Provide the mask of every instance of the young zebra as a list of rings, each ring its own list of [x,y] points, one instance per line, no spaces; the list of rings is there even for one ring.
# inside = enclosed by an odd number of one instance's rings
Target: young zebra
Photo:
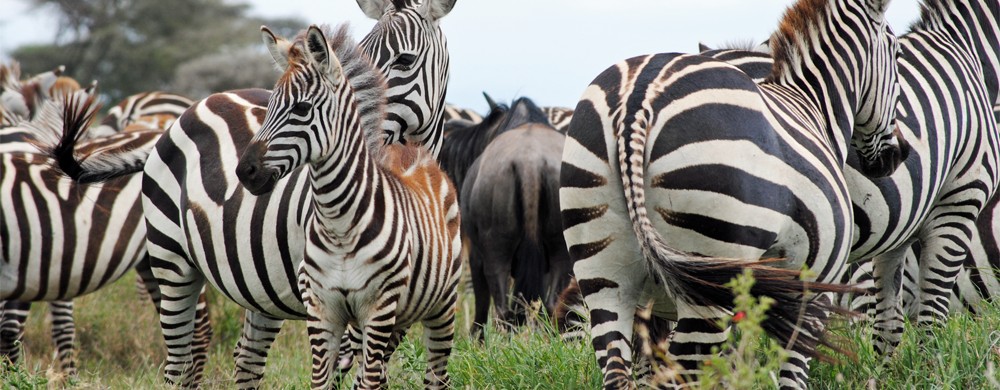
[[[305,224],[310,216],[311,193],[306,171],[298,170],[279,182],[269,194],[255,197],[246,192],[235,176],[236,161],[262,123],[270,92],[265,90],[240,90],[212,95],[197,103],[180,117],[151,151],[138,149],[119,155],[94,156],[78,165],[69,159],[58,160],[74,178],[87,182],[143,171],[143,207],[152,267],[165,298],[160,320],[168,352],[164,373],[167,381],[184,387],[196,385],[201,374],[192,367],[191,349],[197,293],[206,282],[247,310],[241,338],[235,349],[237,387],[256,388],[262,378],[268,350],[285,319],[305,320],[307,312],[298,291],[297,273],[305,246]],[[448,52],[439,22],[454,6],[455,0],[399,1],[359,0],[359,4],[367,14],[380,20],[358,46],[387,77],[386,115],[382,127],[388,134],[387,140],[407,139],[407,143],[424,144],[432,151],[439,150],[444,97],[448,78]]]
[[[447,360],[452,344],[460,268],[459,213],[455,189],[430,153],[418,146],[382,145],[383,96],[386,89],[381,75],[355,47],[344,25],[334,33],[313,26],[289,43],[263,28],[265,41],[277,64],[285,71],[270,98],[263,125],[242,156],[235,171],[248,191],[257,195],[268,191],[282,178],[307,163],[312,198],[307,207],[305,258],[299,270],[299,285],[309,314],[307,321],[313,360],[312,388],[329,389],[339,344],[349,322],[363,331],[363,357],[355,388],[379,388],[385,384],[385,359],[412,323],[423,322],[428,359],[425,387],[442,389],[448,385]]]
[[[57,163],[32,148],[35,152],[25,151],[0,153],[0,168],[4,173],[0,178],[0,209],[7,210],[0,219],[0,294],[0,353],[16,362],[20,353],[19,343],[32,301],[50,301],[53,317],[53,338],[56,344],[57,366],[62,373],[75,375],[74,326],[71,299],[96,290],[114,281],[134,267],[147,281],[152,281],[145,249],[145,227],[140,218],[139,199],[140,183],[138,179],[118,180],[102,186],[79,185],[67,182],[53,166]],[[41,141],[54,137],[61,131],[73,134],[85,129],[99,108],[91,91],[79,91],[69,95],[56,95],[55,100],[45,102],[34,119],[14,128]],[[90,141],[80,146],[81,153],[97,150],[125,150],[151,147],[162,130],[138,131]],[[198,338],[199,362],[203,362],[209,335],[205,333]],[[203,307],[198,319],[200,332],[209,332],[207,313]],[[157,307],[159,296],[156,285],[150,282],[146,286]],[[25,149],[27,142],[20,142]]]
[[[817,356],[816,344],[827,344],[822,335],[823,306],[812,295],[842,288],[825,284],[839,280],[849,253],[853,220],[843,171],[850,141],[860,152],[863,171],[872,176],[889,175],[906,155],[908,147],[893,131],[898,88],[895,62],[898,46],[884,19],[887,0],[801,0],[790,9],[772,39],[776,63],[768,81],[759,85],[731,65],[699,55],[660,54],[636,57],[612,66],[593,81],[577,105],[564,148],[560,198],[566,239],[590,314],[593,344],[606,388],[630,388],[633,320],[636,306],[653,297],[655,313],[678,321],[669,351],[685,375],[695,375],[706,354],[726,339],[727,332],[714,325],[732,303],[731,291],[721,285],[746,268],[752,268],[757,279],[753,294],[776,298],[763,327],[791,349],[788,361],[783,365],[779,385],[786,388],[806,388],[809,356]],[[796,276],[804,265],[815,272],[816,280],[799,281]],[[764,264],[756,259],[778,258]]]
[[[858,160],[852,157],[845,172],[855,214],[855,239],[850,256],[853,263],[843,281],[873,287],[876,295],[849,297],[850,308],[871,313],[876,322],[875,350],[888,356],[899,341],[903,328],[903,305],[909,306],[915,321],[925,323],[941,320],[962,294],[975,301],[983,293],[970,289],[971,279],[955,285],[962,263],[967,261],[968,250],[978,245],[973,235],[977,219],[997,187],[1000,145],[992,109],[997,94],[995,78],[1000,72],[997,15],[1000,5],[996,0],[981,1],[935,0],[925,2],[920,20],[899,40],[901,51],[899,59],[901,94],[897,108],[900,134],[913,146],[904,166],[887,178],[872,180],[860,173]],[[754,52],[716,51],[703,53],[729,62],[753,77],[765,77],[760,70],[771,61]],[[990,269],[973,269],[965,271],[981,276]],[[990,260],[984,254],[975,254],[986,265]]]

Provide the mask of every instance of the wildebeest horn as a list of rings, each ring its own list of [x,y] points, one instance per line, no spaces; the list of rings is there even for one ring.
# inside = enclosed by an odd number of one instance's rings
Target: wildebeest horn
[[[498,105],[495,101],[489,94],[484,91],[483,95],[487,102],[489,106],[489,110],[491,111],[495,109]]]

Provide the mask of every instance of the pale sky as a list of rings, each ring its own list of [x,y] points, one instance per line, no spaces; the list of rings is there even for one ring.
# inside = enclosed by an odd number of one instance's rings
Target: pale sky
[[[573,107],[590,81],[610,65],[636,55],[663,52],[695,52],[700,41],[714,47],[732,41],[763,41],[772,33],[790,0],[459,0],[452,12],[442,20],[442,28],[447,37],[451,59],[451,78],[447,99],[450,103],[484,112],[487,108],[480,92],[486,91],[501,102],[520,96],[529,96],[541,105]],[[252,14],[264,16],[296,16],[310,23],[337,24],[349,20],[355,35],[359,38],[369,31],[374,22],[363,15],[354,0],[250,0]],[[30,8],[27,0],[0,0],[0,58],[6,58],[11,50],[25,42],[52,42],[56,26],[49,10]],[[897,33],[903,33],[918,16],[917,0],[893,0],[887,17]],[[255,29],[247,34],[260,34]]]

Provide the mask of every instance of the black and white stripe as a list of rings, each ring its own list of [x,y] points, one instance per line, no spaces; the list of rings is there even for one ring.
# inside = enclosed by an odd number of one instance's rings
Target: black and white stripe
[[[976,302],[988,293],[987,279],[994,277],[976,227],[976,219],[996,190],[999,147],[992,105],[998,93],[988,78],[998,74],[997,14],[998,4],[994,1],[972,1],[936,0],[926,2],[920,19],[908,33],[900,37],[900,80],[902,93],[897,107],[900,134],[913,146],[904,166],[886,179],[870,180],[858,171],[858,160],[852,157],[846,173],[855,215],[855,238],[850,257],[854,261],[844,278],[845,282],[872,289],[876,294],[847,296],[841,302],[858,311],[869,313],[876,321],[876,350],[889,353],[899,341],[903,328],[903,305],[907,306],[914,320],[923,323],[937,321],[947,316],[949,304],[965,301]],[[738,51],[713,51],[702,53],[729,62],[753,77],[765,77],[762,70],[769,60],[754,52]],[[991,237],[991,223],[981,220],[977,229]],[[963,281],[955,284],[964,262],[969,263],[961,273]]]
[[[255,197],[245,190],[235,176],[236,161],[262,123],[270,92],[265,90],[242,90],[212,95],[192,106],[164,135],[153,150],[135,150],[124,154],[96,156],[82,162],[74,176],[85,181],[143,171],[143,201],[152,267],[166,299],[160,320],[169,353],[164,373],[168,381],[182,386],[195,386],[198,373],[192,369],[191,346],[196,295],[206,281],[247,310],[243,334],[235,352],[237,387],[257,387],[264,371],[267,351],[284,319],[305,319],[307,314],[298,291],[297,272],[306,241],[304,233],[312,195],[304,170],[293,171],[267,195]],[[387,88],[383,139],[427,142],[432,151],[438,143],[447,75],[447,52],[439,21],[453,5],[455,1],[435,0],[415,4],[404,1],[358,1],[367,14],[380,20],[358,46],[386,76]]]
[[[781,387],[805,388],[809,358],[822,339],[822,305],[810,296],[804,297],[795,271],[806,265],[816,273],[810,292],[837,291],[838,287],[821,284],[840,280],[850,248],[852,217],[843,169],[850,141],[861,151],[866,172],[874,176],[890,174],[908,149],[893,133],[898,86],[895,60],[897,45],[883,18],[886,2],[865,0],[801,1],[791,9],[772,39],[776,62],[768,81],[760,85],[728,64],[702,56],[667,54],[634,57],[608,69],[591,83],[575,110],[564,150],[560,198],[567,244],[576,263],[575,272],[590,311],[593,346],[605,377],[605,387],[618,388],[631,384],[631,328],[637,304],[655,297],[654,312],[679,321],[668,352],[692,376],[713,346],[725,340],[727,332],[713,325],[732,302],[731,292],[721,285],[745,268],[755,268],[755,294],[776,298],[764,327],[783,342],[798,334],[780,376]],[[769,267],[754,260],[781,258]],[[801,310],[807,318],[796,324]]]
[[[0,318],[0,353],[16,360],[19,354],[17,343],[21,338],[31,301],[52,301],[53,331],[59,369],[68,374],[75,374],[74,331],[71,299],[103,287],[138,265],[139,273],[152,280],[145,258],[145,229],[139,204],[140,180],[116,180],[104,185],[81,185],[65,180],[53,166],[57,163],[41,153],[26,141],[5,142],[9,150],[0,154],[0,161],[4,174],[0,179],[0,208],[7,210],[0,219],[0,282]],[[36,118],[13,128],[36,142],[49,140],[61,131],[75,133],[86,127],[98,109],[91,91],[80,91],[44,102]],[[81,145],[81,152],[151,147],[161,130],[136,131],[111,138],[95,139]],[[158,297],[155,284],[148,284],[155,304]]]
[[[278,180],[307,164],[312,197],[307,210],[305,258],[299,269],[299,285],[306,307],[312,357],[312,387],[318,389],[329,388],[335,379],[335,363],[348,323],[363,331],[363,350],[355,388],[380,388],[385,385],[386,362],[410,325],[422,322],[428,359],[425,388],[444,388],[448,385],[447,360],[451,350],[457,304],[457,288],[461,267],[457,192],[428,150],[418,146],[382,145],[383,76],[356,50],[344,27],[332,34],[314,26],[290,43],[265,30],[265,40],[278,63],[286,69],[269,100],[265,121],[240,159],[236,172],[249,193],[260,194],[271,190]]]

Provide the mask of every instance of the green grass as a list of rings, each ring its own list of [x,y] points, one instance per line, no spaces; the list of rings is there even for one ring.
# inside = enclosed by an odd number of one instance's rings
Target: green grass
[[[38,304],[30,317],[25,339],[26,359],[18,365],[0,367],[0,389],[30,389],[59,384],[72,388],[123,388],[167,389],[160,378],[165,352],[152,305],[137,298],[132,277],[127,276],[108,288],[77,300],[76,311],[79,352],[79,377],[68,379],[49,373],[52,350],[43,304]],[[846,340],[847,348],[856,354],[855,361],[841,356],[838,364],[813,363],[811,387],[818,389],[864,389],[874,380],[875,388],[987,389],[1000,387],[1000,312],[1000,304],[985,307],[979,316],[955,315],[944,325],[925,330],[908,327],[902,343],[893,359],[886,366],[875,356],[869,343],[871,326],[838,324],[833,331]],[[467,333],[471,297],[465,295],[458,321],[460,328],[449,366],[453,387],[461,389],[591,389],[600,387],[601,379],[588,341],[562,341],[551,327],[540,322],[513,332],[487,332],[485,343],[470,339]],[[271,349],[264,384],[264,388],[308,389],[309,368],[308,343],[303,322],[289,321]],[[241,329],[242,309],[213,293],[209,298],[215,332],[205,375],[204,388],[232,388],[232,350]],[[388,370],[390,390],[421,388],[425,366],[420,327],[415,327],[394,356]]]

